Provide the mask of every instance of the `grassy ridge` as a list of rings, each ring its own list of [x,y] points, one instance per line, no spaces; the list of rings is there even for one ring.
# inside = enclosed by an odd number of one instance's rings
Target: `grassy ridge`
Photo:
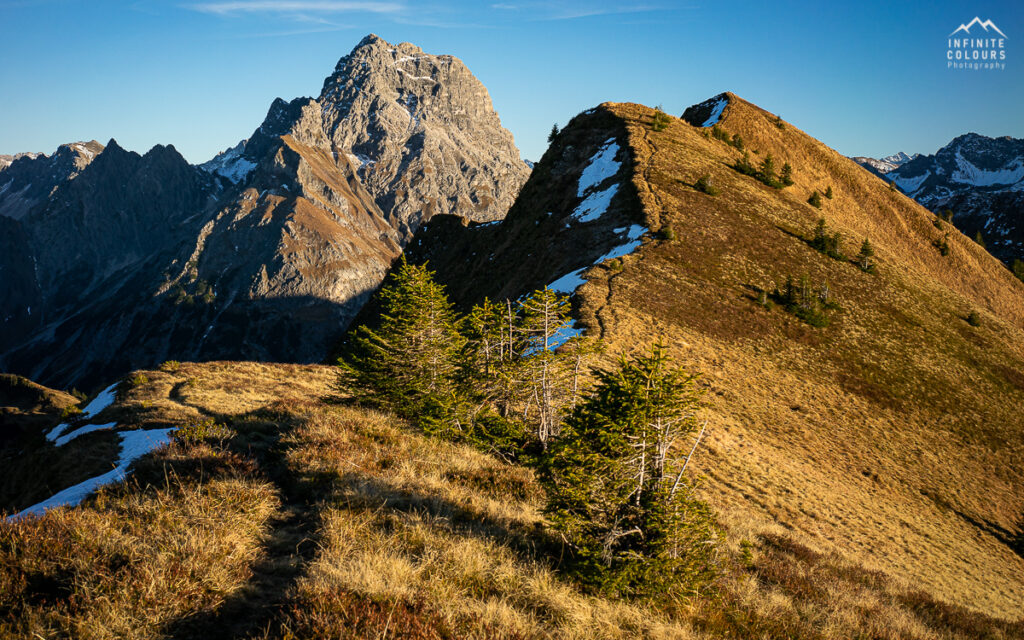
[[[594,268],[578,293],[583,323],[610,343],[613,354],[662,336],[686,369],[706,372],[712,415],[708,453],[695,462],[708,477],[708,498],[738,530],[757,532],[781,525],[809,547],[842,553],[852,561],[899,576],[948,601],[1013,619],[1024,606],[1024,563],[1014,542],[1024,528],[1024,473],[1016,461],[1024,447],[1024,389],[1016,372],[1024,370],[1024,287],[1001,264],[964,236],[950,236],[951,254],[943,257],[932,244],[937,231],[932,214],[790,124],[780,129],[771,115],[733,96],[720,124],[729,134],[740,133],[754,161],[768,153],[794,167],[794,186],[776,190],[732,169],[741,152],[678,119],[660,132],[650,128],[653,111],[637,104],[605,105],[626,122],[635,164],[632,179],[650,229],[673,228],[674,240],[651,242],[626,259],[622,271]],[[814,283],[827,282],[840,308],[828,328],[816,329],[783,311],[758,305],[759,293],[806,273]],[[877,274],[866,274],[850,261],[837,261],[809,246],[817,219],[822,217],[845,238],[844,253],[852,256],[867,236],[876,250]],[[818,209],[806,203],[809,193],[832,186],[835,194]],[[721,192],[712,198],[690,186],[704,174]],[[978,328],[966,322],[973,309],[983,318]]]
[[[427,438],[388,416],[339,404],[331,394],[332,368],[244,363],[181,364],[174,372],[154,371],[113,406],[126,423],[135,420],[185,426],[174,444],[137,463],[131,482],[107,488],[78,508],[52,511],[42,518],[0,524],[0,636],[171,638],[237,637],[456,638],[647,638],[776,637],[813,638],[883,637],[926,638],[1024,637],[1024,629],[938,602],[879,572],[865,570],[835,554],[821,554],[804,547],[783,531],[753,535],[741,545],[743,531],[730,534],[737,551],[721,583],[721,596],[668,610],[592,597],[559,575],[560,542],[549,535],[538,512],[543,498],[532,472],[465,447]]]

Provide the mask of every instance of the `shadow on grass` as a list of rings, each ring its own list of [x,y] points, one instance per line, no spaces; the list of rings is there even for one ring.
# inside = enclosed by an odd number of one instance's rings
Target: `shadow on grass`
[[[259,560],[250,568],[252,575],[247,584],[230,595],[217,608],[192,612],[165,625],[162,631],[168,638],[233,638],[248,637],[270,627],[288,605],[294,586],[315,556],[318,546],[319,509],[313,497],[318,487],[327,485],[326,480],[309,477],[294,479],[286,467],[284,438],[300,424],[301,417],[262,409],[240,416],[209,416],[218,421],[236,428],[238,434],[221,444],[238,464],[252,464],[252,472],[274,484],[283,503],[270,520]],[[177,464],[173,472],[201,481],[217,471],[215,461],[197,460]]]

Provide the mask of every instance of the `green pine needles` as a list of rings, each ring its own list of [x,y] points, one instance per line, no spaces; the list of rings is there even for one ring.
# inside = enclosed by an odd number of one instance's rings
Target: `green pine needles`
[[[547,510],[552,525],[568,544],[571,558],[561,566],[583,584],[596,590],[628,597],[677,600],[704,593],[720,571],[719,544],[723,536],[708,506],[696,498],[694,482],[683,473],[703,431],[696,415],[701,405],[694,377],[671,365],[663,345],[632,359],[623,358],[614,370],[594,370],[595,385],[586,387],[588,364],[601,347],[600,342],[573,334],[569,298],[545,287],[517,301],[483,301],[464,316],[458,315],[431,271],[402,259],[380,292],[381,314],[376,327],[361,326],[354,331],[339,362],[339,390],[361,403],[389,410],[436,436],[469,443],[494,454],[538,466],[548,497]]]
[[[760,166],[756,167],[751,163],[749,153],[744,151],[743,156],[732,165],[733,169],[741,174],[753,177],[764,184],[775,189],[782,189],[793,184],[793,167],[788,163],[784,163],[780,174],[776,170],[775,158],[769,152],[762,161]]]
[[[694,496],[694,485],[685,474],[686,463],[703,429],[696,416],[701,403],[695,377],[672,365],[662,345],[656,344],[649,353],[622,359],[614,370],[596,370],[597,384],[567,420],[561,437],[554,442],[542,465],[541,478],[549,497],[546,513],[573,551],[567,570],[592,589],[611,595],[657,599],[681,599],[704,591],[719,571],[718,545],[722,535],[708,507]]]
[[[362,326],[355,329],[340,360],[339,390],[362,404],[389,410],[430,432],[454,441],[465,441],[507,458],[538,454],[559,433],[565,413],[577,402],[588,360],[601,349],[598,341],[580,336],[572,329],[569,298],[545,287],[515,302],[495,303],[487,299],[460,317],[427,267],[408,264],[403,258],[380,292],[382,311],[376,327]]]
[[[340,386],[361,403],[377,407],[386,407],[406,419],[440,409],[439,405],[454,392],[457,356],[466,342],[457,329],[458,318],[442,287],[433,281],[433,274],[423,266],[409,265],[404,259],[380,294],[382,306],[379,327],[372,329],[364,325],[355,330],[349,354],[340,360]]]

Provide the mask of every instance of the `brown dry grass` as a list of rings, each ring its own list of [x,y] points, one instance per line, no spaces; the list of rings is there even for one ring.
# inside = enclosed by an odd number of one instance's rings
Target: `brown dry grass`
[[[187,425],[211,418],[223,426],[206,437],[189,437],[137,463],[131,482],[104,490],[78,508],[53,510],[44,517],[0,524],[0,637],[171,638],[249,637],[430,638],[841,638],[864,637],[925,639],[1020,638],[1024,629],[938,602],[879,572],[871,572],[837,554],[821,554],[799,544],[780,527],[753,526],[749,518],[732,518],[731,543],[736,560],[719,585],[720,596],[664,610],[587,595],[557,573],[561,546],[546,530],[539,511],[543,498],[532,472],[465,447],[429,439],[386,415],[338,404],[330,389],[335,376],[331,367],[220,362],[178,365],[144,373],[148,381],[125,391],[108,411],[126,426]],[[745,558],[738,545],[745,537],[752,542]]]
[[[778,129],[769,114],[734,97],[724,113],[722,128],[742,135],[755,163],[771,151],[778,165],[792,163],[796,184],[779,192],[729,168],[741,153],[677,119],[663,133],[649,130],[650,108],[629,104],[605,105],[626,121],[635,164],[633,181],[650,228],[672,225],[678,240],[649,243],[625,261],[624,271],[593,268],[580,292],[583,319],[592,331],[603,330],[612,355],[664,338],[687,369],[703,373],[709,401],[710,437],[695,465],[708,479],[705,493],[733,531],[747,530],[751,539],[780,525],[803,545],[841,555],[856,565],[880,570],[954,604],[1015,620],[1024,608],[1024,560],[1014,548],[1024,526],[1024,421],[1024,390],[1014,372],[1024,370],[1024,286],[1002,265],[962,235],[951,234],[951,255],[943,258],[931,243],[938,235],[932,214],[793,126]],[[842,308],[827,329],[814,329],[778,309],[770,311],[756,305],[757,290],[805,273],[830,284]],[[852,256],[868,236],[879,255],[877,276],[814,252],[805,241],[819,215],[845,235],[844,252]],[[836,194],[820,211],[806,204],[808,193],[831,186]],[[722,193],[713,199],[688,186],[707,173]],[[964,319],[972,308],[982,313],[982,326],[970,327]]]

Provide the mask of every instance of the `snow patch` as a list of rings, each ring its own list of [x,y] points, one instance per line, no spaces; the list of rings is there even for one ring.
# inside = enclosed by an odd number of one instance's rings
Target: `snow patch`
[[[429,76],[415,76],[408,73],[396,67],[396,70],[404,75],[405,75],[411,79],[418,80],[424,80],[437,83],[439,82],[433,78]]]
[[[586,282],[581,276],[587,267],[576,270],[559,278],[547,285],[547,288],[560,293],[567,294],[571,294],[580,286]]]
[[[112,423],[100,424],[90,424],[82,426],[67,434],[56,438],[54,442],[55,446],[59,447],[64,445],[80,436],[94,431],[106,429],[113,429],[117,424],[113,422]]]
[[[726,105],[728,102],[726,98],[720,98],[711,106],[712,110],[709,116],[701,126],[706,127],[712,126],[718,123]]]
[[[1024,160],[1019,156],[999,170],[994,171],[978,168],[963,156],[958,149],[955,159],[958,168],[953,172],[951,179],[956,182],[978,186],[1010,185],[1020,182],[1024,176]]]
[[[612,199],[619,189],[619,184],[613,184],[607,189],[593,193],[580,203],[571,215],[571,217],[581,222],[587,222],[595,220],[602,216],[606,211]]]
[[[82,482],[59,492],[48,499],[31,506],[7,518],[8,521],[28,515],[41,515],[48,509],[64,506],[76,506],[96,490],[105,485],[121,481],[126,477],[128,468],[134,461],[171,441],[170,435],[174,428],[165,429],[125,431],[118,433],[120,441],[120,451],[117,465],[110,471]]]
[[[208,173],[220,175],[236,185],[246,178],[258,164],[242,157],[246,141],[242,140],[238,145],[220,153],[208,162],[198,166]]]
[[[615,175],[622,165],[614,159],[620,149],[614,138],[609,138],[591,159],[587,167],[583,171],[579,179],[577,196],[582,197],[589,190],[599,185],[607,179]]]
[[[102,411],[111,405],[116,398],[116,388],[119,383],[114,383],[99,393],[83,410],[79,417],[83,420],[89,419]],[[68,423],[60,423],[46,435],[46,439],[52,442],[58,439],[62,431],[68,427]]]
[[[576,321],[572,318],[567,325],[558,329],[549,341],[549,350],[553,351],[560,347],[573,337],[582,336],[584,329],[575,327]]]
[[[904,178],[897,175],[890,174],[890,178],[900,190],[909,195],[911,195],[919,189],[925,180],[931,176],[931,171],[927,170],[923,175]]]
[[[638,239],[637,239],[618,246],[607,253],[599,257],[594,263],[596,265],[610,259],[623,257],[632,253],[641,246],[642,242]]]

